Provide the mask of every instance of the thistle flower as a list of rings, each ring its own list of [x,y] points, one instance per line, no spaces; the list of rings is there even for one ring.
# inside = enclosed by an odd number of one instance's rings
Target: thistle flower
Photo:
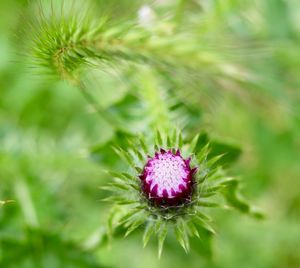
[[[155,152],[155,156],[148,160],[141,175],[139,176],[142,181],[142,190],[147,198],[152,201],[161,206],[179,205],[190,202],[192,193],[193,183],[193,176],[197,169],[198,168],[191,168],[190,165],[191,158],[183,159],[179,149],[177,150],[175,154],[170,150],[166,151],[161,148],[159,152]]]
[[[257,216],[262,216],[253,210],[246,202],[239,197],[237,193],[239,182],[236,178],[228,177],[219,162],[222,156],[211,156],[209,144],[202,145],[197,134],[191,141],[183,142],[181,133],[176,132],[163,138],[161,133],[157,132],[154,146],[147,145],[144,138],[131,142],[126,151],[121,148],[115,148],[116,152],[129,164],[131,172],[109,172],[113,177],[113,182],[103,188],[113,193],[105,200],[114,203],[108,221],[108,235],[111,236],[116,228],[121,226],[125,227],[125,237],[140,227],[144,229],[143,242],[145,247],[151,236],[155,234],[158,238],[158,252],[160,257],[162,252],[164,241],[169,231],[173,231],[177,239],[187,253],[189,249],[189,237],[199,237],[199,233],[204,231],[210,235],[216,233],[211,225],[211,218],[204,212],[204,207],[234,208],[242,212]],[[219,196],[224,196],[224,201],[215,198]]]

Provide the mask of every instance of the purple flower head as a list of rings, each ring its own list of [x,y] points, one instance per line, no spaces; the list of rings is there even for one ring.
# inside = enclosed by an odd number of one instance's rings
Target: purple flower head
[[[156,152],[154,157],[150,158],[147,162],[140,177],[142,181],[142,189],[147,198],[158,205],[178,205],[190,201],[193,187],[193,176],[198,168],[190,168],[190,162],[191,158],[185,159],[182,157],[180,152],[178,149],[175,154],[171,150],[167,151],[161,148],[160,152]]]

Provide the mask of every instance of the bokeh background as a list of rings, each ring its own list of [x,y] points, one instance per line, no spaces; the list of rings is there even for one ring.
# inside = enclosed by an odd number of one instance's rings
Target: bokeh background
[[[0,8],[0,200],[16,200],[0,207],[0,267],[30,268],[83,267],[222,267],[268,268],[273,267],[300,268],[300,77],[300,2],[296,0],[257,0],[117,1],[85,1],[89,5],[93,5],[95,14],[101,15],[104,8],[110,11],[112,18],[122,23],[128,19],[133,19],[150,27],[153,20],[159,23],[175,17],[187,33],[199,29],[199,36],[205,35],[204,43],[199,44],[199,49],[208,47],[213,54],[226,53],[233,64],[215,66],[216,70],[207,73],[199,67],[199,76],[178,75],[174,70],[173,79],[163,79],[171,75],[147,68],[142,63],[138,70],[122,63],[116,67],[105,67],[106,71],[95,70],[89,86],[102,108],[116,117],[119,124],[110,124],[98,115],[75,87],[66,82],[41,76],[33,73],[26,49],[30,46],[30,28],[26,23],[38,15],[35,8],[39,1],[13,0],[1,0]],[[252,203],[261,209],[266,215],[265,220],[260,221],[235,212],[213,211],[213,217],[217,235],[210,241],[203,241],[188,255],[177,245],[167,240],[161,261],[157,259],[157,249],[154,240],[143,250],[139,232],[125,239],[117,237],[108,247],[102,240],[108,206],[98,200],[103,196],[98,188],[110,180],[103,171],[118,166],[118,159],[111,150],[111,143],[123,143],[124,127],[134,131],[152,131],[154,122],[170,120],[174,117],[179,118],[186,133],[205,131],[214,139],[232,144],[240,148],[242,152],[238,160],[230,169],[230,173],[239,176],[244,180],[242,191]],[[176,105],[165,112],[163,104],[170,98],[176,100]],[[41,0],[42,7],[47,10],[49,1]],[[218,76],[221,67],[229,76]],[[179,48],[185,44],[178,43]]]

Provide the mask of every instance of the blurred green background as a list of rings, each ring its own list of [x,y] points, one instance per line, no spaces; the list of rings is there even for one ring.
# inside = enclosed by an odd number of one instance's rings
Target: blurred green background
[[[217,71],[206,76],[205,70],[197,77],[183,75],[185,79],[177,78],[177,72],[171,75],[142,66],[138,72],[125,64],[97,73],[89,86],[102,107],[117,118],[118,125],[110,124],[96,114],[77,89],[66,82],[46,78],[33,73],[24,47],[29,43],[26,22],[37,15],[34,7],[38,1],[14,0],[1,0],[0,8],[0,200],[16,200],[0,208],[0,267],[32,268],[81,267],[247,267],[265,268],[272,267],[300,268],[300,262],[300,74],[300,2],[296,0],[269,0],[119,1],[85,1],[94,6],[98,15],[107,7],[121,24],[127,19],[137,19],[139,9],[144,5],[149,5],[152,17],[159,22],[174,16],[186,32],[197,30],[206,37],[212,53],[227,52],[237,68],[222,65],[215,67],[226,69],[228,77],[219,77]],[[205,130],[215,139],[239,146],[243,152],[230,172],[243,178],[243,193],[267,215],[265,221],[259,221],[235,212],[212,211],[217,234],[211,242],[211,251],[200,243],[188,256],[177,244],[167,241],[162,258],[158,261],[155,241],[143,250],[139,232],[125,239],[116,238],[110,246],[103,245],[102,240],[108,207],[98,200],[103,196],[98,187],[110,180],[103,171],[118,166],[118,159],[112,152],[110,145],[114,142],[123,143],[124,127],[134,131],[151,131],[156,120],[170,120],[174,117],[183,121],[184,130],[188,133]],[[166,111],[161,103],[170,96],[177,104]],[[229,40],[230,47],[225,47],[224,40]]]

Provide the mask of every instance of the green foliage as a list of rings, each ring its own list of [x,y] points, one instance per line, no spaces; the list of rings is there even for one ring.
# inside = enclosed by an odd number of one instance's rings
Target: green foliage
[[[103,267],[203,267],[288,268],[300,266],[300,258],[296,249],[300,248],[299,231],[300,200],[299,185],[300,80],[299,35],[299,1],[269,0],[165,0],[161,1],[135,0],[62,0],[0,1],[0,182],[0,267]],[[209,143],[209,151],[196,161],[215,161],[212,169],[222,166],[229,169],[233,177],[228,178],[223,171],[214,173],[215,179],[201,181],[201,208],[191,220],[178,221],[178,228],[163,218],[159,222],[148,217],[141,224],[144,209],[134,195],[123,198],[98,189],[103,187],[132,193],[140,188],[135,184],[138,165],[131,169],[111,148],[130,149],[136,164],[148,153],[148,143],[153,148],[155,129],[162,129],[162,135],[168,128],[181,129],[185,135],[157,136],[156,141],[170,148],[172,140],[176,140],[176,147],[198,152]],[[245,202],[242,193],[266,213],[267,221],[259,221],[240,213],[245,213],[260,218],[260,214]],[[158,237],[163,248],[161,259],[157,259]],[[138,132],[146,137],[145,144],[134,145],[139,138]],[[124,213],[124,207],[136,207],[128,217]],[[113,202],[118,203],[112,212],[108,212]],[[129,227],[131,233],[123,239]],[[186,250],[190,248],[188,255],[177,244]],[[121,226],[119,216],[124,217]],[[193,137],[200,132],[198,139]]]
[[[26,267],[45,267],[49,266],[56,267],[78,268],[83,267],[100,268],[104,266],[98,264],[95,258],[86,253],[84,249],[80,248],[74,242],[62,240],[57,234],[52,234],[48,231],[27,229],[24,232],[22,239],[12,239],[8,237],[0,240],[0,249],[2,253],[2,257],[0,264],[3,267],[17,267],[21,268]]]
[[[92,45],[96,42],[96,38],[103,30],[105,21],[100,22],[96,25],[90,22],[86,19],[81,19],[73,16],[74,14],[68,15],[71,17],[64,17],[64,15],[58,19],[54,13],[50,19],[44,18],[39,22],[39,29],[33,29],[35,34],[33,56],[35,60],[35,63],[42,67],[46,67],[46,70],[63,78],[76,82],[76,77],[75,72],[83,65],[88,63],[88,58],[101,59],[100,53],[97,53]]]
[[[36,61],[35,63],[69,80],[80,79],[76,71],[85,64],[94,64],[98,65],[113,64],[123,61],[149,63],[155,67],[171,67],[192,69],[205,65],[208,70],[215,63],[219,64],[222,60],[210,55],[208,51],[200,50],[196,45],[200,41],[190,36],[188,40],[185,32],[180,32],[175,34],[171,24],[170,29],[166,29],[162,26],[158,25],[151,31],[139,25],[133,21],[126,24],[118,25],[111,24],[106,16],[102,16],[99,21],[91,21],[90,16],[75,11],[67,16],[63,14],[57,18],[53,13],[50,18],[42,17],[41,21],[37,23],[38,27],[31,30],[35,33],[33,48],[33,56]],[[176,46],[176,43],[183,43],[180,48]],[[189,61],[192,56],[195,61]]]

